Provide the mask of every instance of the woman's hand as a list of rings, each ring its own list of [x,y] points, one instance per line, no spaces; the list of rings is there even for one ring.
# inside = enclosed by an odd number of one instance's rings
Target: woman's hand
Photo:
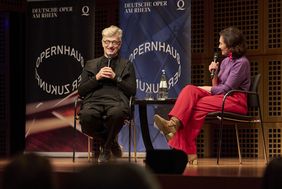
[[[209,86],[198,86],[198,88],[200,88],[210,93],[211,93],[211,88],[213,87]]]
[[[209,71],[211,72],[213,70],[217,71],[219,66],[219,62],[216,62],[212,61],[209,66]]]

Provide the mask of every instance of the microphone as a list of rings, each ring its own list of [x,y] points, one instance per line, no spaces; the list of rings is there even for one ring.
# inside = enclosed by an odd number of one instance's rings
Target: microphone
[[[107,66],[110,67],[111,63],[111,58],[109,58],[108,61]]]
[[[210,76],[212,80],[214,78],[216,70],[214,69],[212,69],[211,72]],[[214,54],[213,62],[217,62],[218,57],[218,53],[217,52],[215,53]]]

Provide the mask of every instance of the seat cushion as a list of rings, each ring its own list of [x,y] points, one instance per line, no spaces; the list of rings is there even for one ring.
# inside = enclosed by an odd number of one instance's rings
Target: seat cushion
[[[223,115],[223,120],[227,120],[241,122],[259,122],[259,119],[254,117],[255,116],[252,116],[240,114],[229,112],[225,112]],[[207,114],[206,119],[207,121],[216,119],[218,120],[220,119],[222,115],[221,116],[221,112],[212,112]]]

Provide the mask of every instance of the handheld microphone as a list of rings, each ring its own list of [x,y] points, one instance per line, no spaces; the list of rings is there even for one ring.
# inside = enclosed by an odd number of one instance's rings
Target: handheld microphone
[[[108,61],[107,66],[110,67],[111,63],[111,58],[109,58]]]
[[[216,70],[214,69],[212,69],[211,72],[210,76],[212,80],[214,78]],[[218,53],[217,52],[215,53],[214,54],[213,62],[217,62],[218,57]]]

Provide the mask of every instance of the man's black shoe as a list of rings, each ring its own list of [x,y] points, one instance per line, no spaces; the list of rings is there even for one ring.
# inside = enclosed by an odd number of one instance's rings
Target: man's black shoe
[[[114,157],[117,158],[121,158],[122,156],[122,152],[121,148],[119,144],[116,140],[114,140],[111,147],[111,151]]]
[[[109,161],[111,157],[111,151],[107,149],[102,149],[101,153],[100,154],[98,159],[98,163],[105,163]]]
[[[92,145],[92,157],[94,157],[94,159],[98,159],[99,156],[101,152],[100,153],[101,147],[103,144],[102,140],[97,138],[93,138]]]

